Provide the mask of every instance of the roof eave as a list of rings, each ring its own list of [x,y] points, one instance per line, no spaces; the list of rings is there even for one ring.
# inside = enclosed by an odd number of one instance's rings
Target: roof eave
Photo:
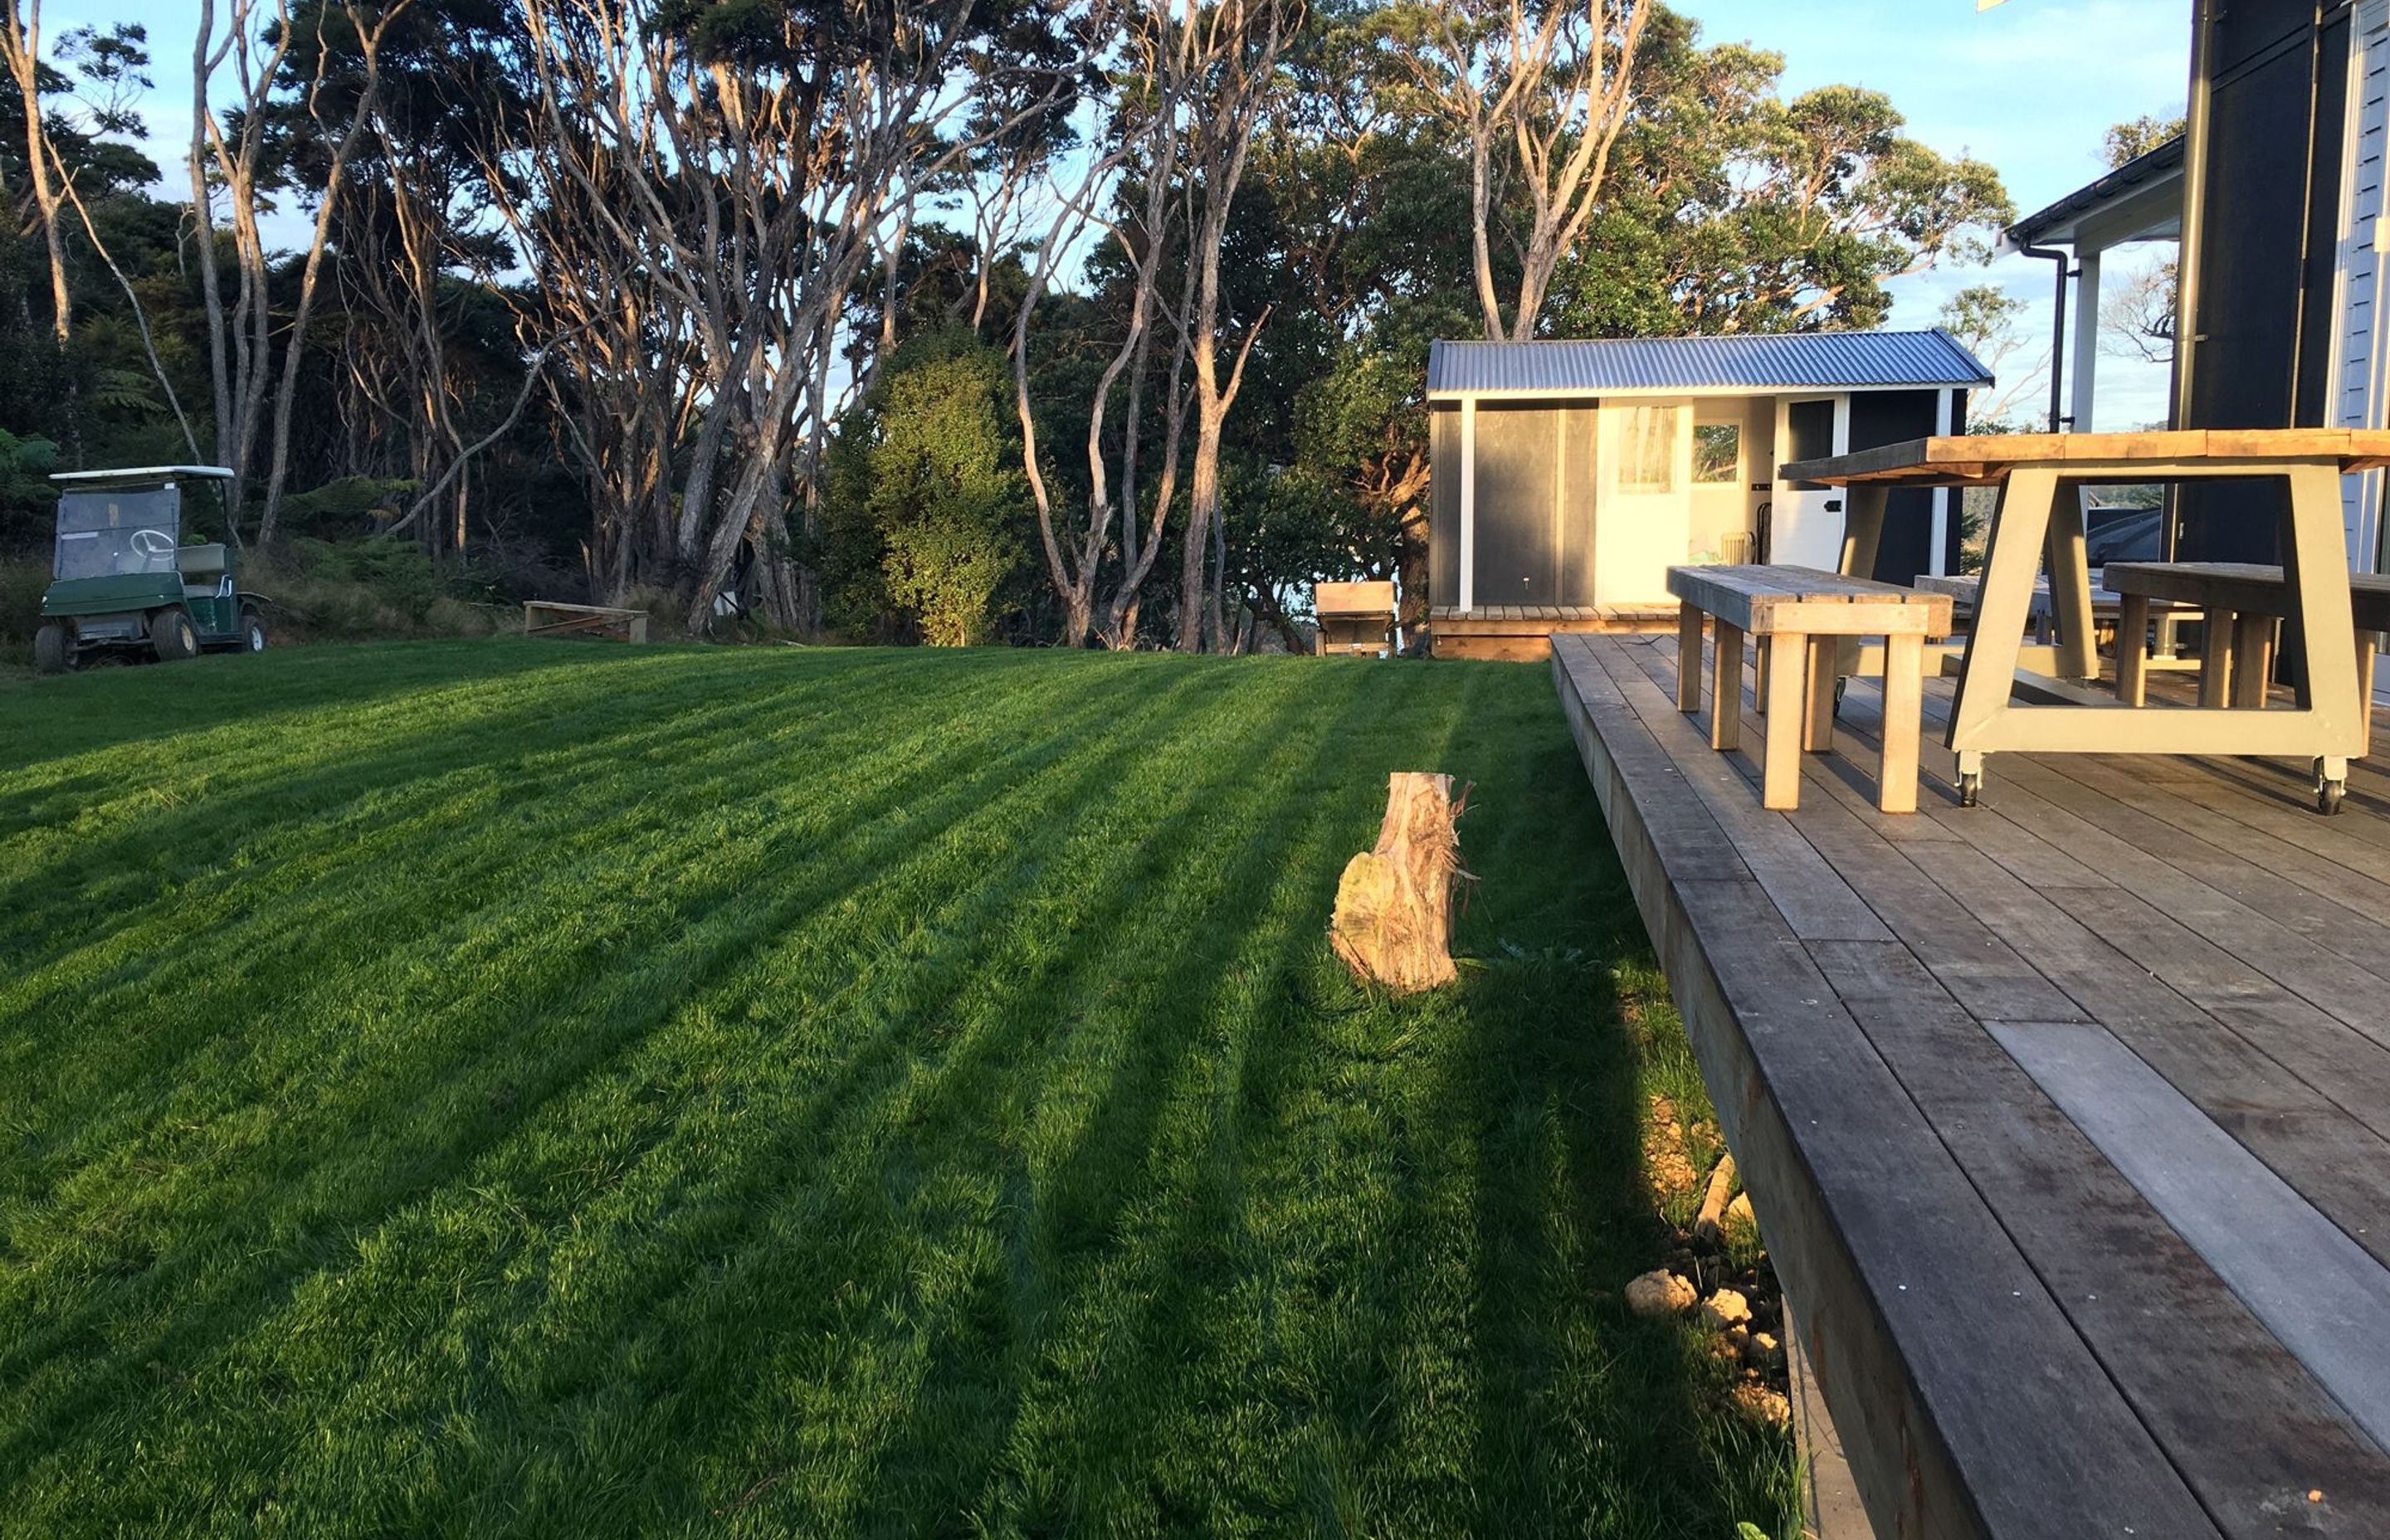
[[[93,483],[124,481],[159,481],[187,477],[230,481],[234,473],[229,468],[209,466],[175,465],[57,473],[52,473],[48,479],[57,483]]]
[[[2141,155],[2080,186],[2003,229],[1994,242],[1995,255],[2013,254],[2047,240],[2061,244],[2071,244],[2075,227],[2084,217],[2133,194],[2182,178],[2185,148],[2184,138],[2179,134]]]
[[[1424,396],[1429,403],[1496,399],[1526,400],[1604,400],[1628,398],[1659,398],[1840,394],[1924,390],[1972,390],[1986,388],[1995,382],[1988,377],[1824,384],[1809,383],[1613,387],[1609,388],[1507,387],[1428,389]]]

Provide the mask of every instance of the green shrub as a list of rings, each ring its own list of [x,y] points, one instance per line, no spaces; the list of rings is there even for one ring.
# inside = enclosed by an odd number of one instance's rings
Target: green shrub
[[[374,533],[398,518],[413,502],[421,488],[417,481],[352,477],[344,478],[283,499],[280,516],[285,529],[298,534],[336,538]]]
[[[472,572],[444,577],[410,541],[370,539],[338,543],[299,538],[278,548],[273,558],[249,560],[242,569],[242,586],[263,595],[269,602],[269,619],[285,640],[361,640],[386,637],[430,637],[487,635],[506,624],[512,609],[491,601],[490,586]]]
[[[649,633],[651,639],[685,638],[687,629],[688,608],[687,595],[667,588],[634,583],[616,598],[603,601],[624,608],[645,610],[649,614]]]
[[[868,567],[854,561],[826,574],[830,625],[852,633],[871,630],[887,607],[903,612],[932,646],[964,646],[985,640],[1000,611],[999,597],[1022,561],[1022,530],[1031,514],[1016,430],[1010,424],[1009,375],[1004,355],[966,332],[923,337],[899,352],[867,402],[842,427],[833,456],[831,508],[826,521],[849,557],[867,550],[878,556]]]
[[[40,599],[50,580],[50,570],[46,562],[0,562],[0,642],[29,645],[37,625]]]

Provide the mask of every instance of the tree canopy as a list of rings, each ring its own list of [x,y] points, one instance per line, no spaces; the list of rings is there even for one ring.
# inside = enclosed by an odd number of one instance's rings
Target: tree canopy
[[[186,163],[163,173],[138,151],[153,40],[137,23],[45,36],[16,0],[0,58],[0,186],[17,216],[0,237],[0,425],[13,457],[78,466],[205,457],[239,472],[225,537],[268,545],[296,536],[411,543],[440,570],[555,594],[675,593],[700,627],[764,622],[807,635],[1235,648],[1284,627],[1313,580],[1390,574],[1424,596],[1425,351],[1434,337],[1679,334],[1875,327],[1900,276],[1972,260],[2011,209],[1991,167],[1915,139],[1884,94],[1839,84],[1785,96],[1780,56],[1720,39],[1657,0],[1524,8],[1478,0],[202,0]],[[29,548],[43,527],[35,480],[0,481],[0,545]]]

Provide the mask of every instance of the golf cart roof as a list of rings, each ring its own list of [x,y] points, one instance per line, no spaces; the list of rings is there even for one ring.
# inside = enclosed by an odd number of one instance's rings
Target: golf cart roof
[[[211,466],[181,465],[54,473],[49,478],[53,482],[77,484],[135,484],[163,482],[184,478],[230,480],[233,474],[228,468]]]

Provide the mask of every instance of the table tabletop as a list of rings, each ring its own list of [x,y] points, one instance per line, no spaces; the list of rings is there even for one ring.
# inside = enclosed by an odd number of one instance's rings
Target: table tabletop
[[[2114,468],[2133,462],[2152,462],[2153,481],[2165,479],[2156,465],[2192,462],[2216,468],[2245,463],[2253,472],[2293,462],[2333,460],[2343,473],[2390,466],[2390,430],[2324,429],[2194,430],[2106,433],[1942,436],[1916,439],[1842,455],[1787,463],[1779,471],[1783,480],[1834,485],[1957,486],[2002,484],[2018,468],[2043,467],[2064,473],[2069,466]]]

